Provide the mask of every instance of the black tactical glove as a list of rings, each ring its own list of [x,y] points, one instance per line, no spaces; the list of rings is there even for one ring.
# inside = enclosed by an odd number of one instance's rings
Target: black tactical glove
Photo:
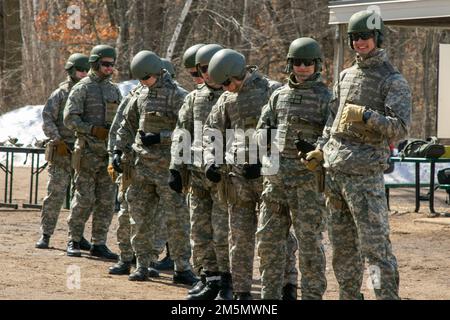
[[[221,175],[219,171],[219,168],[214,164],[208,164],[205,169],[205,175],[207,179],[215,183],[218,183],[221,179]]]
[[[121,159],[122,151],[118,150],[114,150],[113,153],[113,158],[112,165],[115,171],[119,173],[122,173],[123,171],[121,167]]]
[[[171,169],[170,171],[170,175],[168,181],[169,187],[173,190],[178,193],[181,193],[182,191],[182,179],[180,174],[179,171]]]
[[[144,131],[140,130],[139,131],[141,141],[144,146],[148,147],[152,145],[157,144],[161,142],[161,138],[159,132],[158,134],[152,133],[145,133]]]
[[[261,175],[261,166],[262,166],[260,162],[256,163],[258,164],[244,164],[243,169],[243,175],[246,179],[250,180],[259,178]]]
[[[299,155],[301,158],[305,158],[307,153],[316,149],[316,147],[312,144],[302,139],[298,138],[294,141],[294,142],[298,151],[299,151]]]

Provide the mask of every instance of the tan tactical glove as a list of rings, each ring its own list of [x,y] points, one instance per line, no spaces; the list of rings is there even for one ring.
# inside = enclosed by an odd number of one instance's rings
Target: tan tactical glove
[[[302,158],[301,161],[306,167],[307,169],[311,171],[315,171],[318,166],[320,166],[320,165],[323,160],[323,153],[320,149],[316,149],[307,153],[305,159]]]
[[[91,130],[91,134],[101,140],[105,140],[108,138],[109,130],[105,128],[101,127],[93,126]]]
[[[69,155],[69,148],[66,143],[62,140],[58,140],[56,144],[56,154],[57,152],[58,156],[65,157]]]
[[[117,174],[115,170],[114,169],[112,164],[109,164],[107,168],[108,173],[111,178],[113,182],[114,183],[115,183],[117,178]]]
[[[344,107],[341,118],[341,122],[342,124],[346,123],[357,122],[362,122],[363,120],[363,114],[365,110],[366,109],[362,106],[357,105],[353,104],[346,104]]]

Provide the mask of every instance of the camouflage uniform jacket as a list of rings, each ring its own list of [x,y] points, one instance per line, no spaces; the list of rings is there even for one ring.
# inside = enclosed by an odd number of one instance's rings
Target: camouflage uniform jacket
[[[263,107],[257,127],[258,142],[266,129],[276,129],[277,133],[278,149],[284,158],[298,159],[298,152],[294,141],[298,138],[302,139],[314,145],[321,135],[329,114],[329,104],[331,97],[331,93],[323,82],[320,74],[316,74],[309,80],[302,83],[297,83],[294,79],[294,74],[291,74],[286,85],[278,89],[272,94],[268,103]]]
[[[54,141],[63,139],[66,143],[73,144],[75,140],[74,133],[65,126],[63,122],[63,118],[64,108],[71,89],[76,83],[68,76],[67,80],[60,84],[58,88],[51,94],[44,107],[42,113],[43,125],[42,127],[45,135]]]
[[[278,82],[272,81],[264,77],[257,71],[256,67],[251,67],[247,76],[245,79],[239,92],[234,93],[226,91],[220,97],[217,102],[213,107],[204,127],[204,150],[205,163],[214,163],[215,153],[215,143],[211,141],[210,136],[214,136],[220,133],[225,139],[228,129],[234,130],[234,138],[226,137],[232,141],[227,141],[227,144],[231,143],[231,147],[225,156],[227,163],[236,163],[239,165],[233,165],[233,169],[243,168],[238,153],[245,153],[245,159],[249,160],[249,152],[256,156],[256,151],[245,145],[247,139],[241,135],[247,130],[251,129],[255,130],[262,108],[267,102],[274,91],[282,85]],[[255,147],[256,143],[250,145]]]
[[[98,76],[91,70],[86,77],[81,80],[72,88],[67,101],[64,112],[64,124],[70,129],[74,131],[78,139],[83,138],[90,150],[101,156],[107,155],[107,141],[100,140],[91,134],[92,127],[95,126],[107,128],[109,129],[121,100],[121,94],[117,85],[112,83],[109,77],[103,79]]]
[[[347,174],[368,175],[385,170],[389,154],[389,143],[399,140],[408,135],[411,121],[411,93],[408,83],[395,67],[390,63],[384,50],[378,49],[374,54],[365,59],[357,56],[355,65],[341,72],[339,82],[334,86],[330,115],[320,140],[319,147],[324,151],[325,167],[331,170],[336,170]],[[345,104],[350,103],[363,106],[372,112],[366,123],[360,122],[342,125],[340,121]]]
[[[202,135],[203,126],[210,112],[212,107],[224,91],[221,89],[215,89],[205,84],[203,84],[187,95],[181,108],[178,114],[178,119],[176,127],[176,130],[184,129],[185,131],[189,132],[191,139],[191,156],[188,168],[190,170],[202,171],[201,167],[202,163],[203,144]],[[179,164],[175,163],[176,156],[172,155],[170,168],[180,171],[182,167],[186,167],[184,163]],[[174,139],[174,144],[181,142],[179,138]],[[195,155],[198,155],[200,159],[196,159]],[[172,149],[176,151],[177,150],[173,145]]]
[[[129,103],[125,109],[123,115],[124,118],[117,132],[116,150],[126,150],[127,145],[131,145],[137,156],[145,158],[156,159],[167,154],[168,162],[170,158],[170,138],[176,124],[178,112],[187,93],[187,91],[176,85],[168,73],[166,71],[151,88],[146,88],[141,91],[134,103]],[[159,133],[161,136],[161,143],[148,147],[143,145],[140,138],[139,130],[149,133]]]
[[[117,138],[117,132],[124,117],[124,112],[128,104],[132,104],[137,100],[139,95],[139,94],[146,88],[139,83],[135,88],[133,88],[121,102],[114,117],[110,130],[109,134],[108,143],[108,151],[111,155],[115,149]],[[122,151],[126,154],[130,153],[132,149],[131,148],[131,143]]]

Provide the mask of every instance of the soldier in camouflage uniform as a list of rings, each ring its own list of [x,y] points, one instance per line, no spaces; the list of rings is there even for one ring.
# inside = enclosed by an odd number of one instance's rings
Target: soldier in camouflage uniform
[[[118,215],[118,226],[116,231],[118,244],[120,252],[119,261],[114,265],[109,268],[109,274],[122,275],[130,273],[131,266],[134,255],[130,240],[131,236],[130,217],[128,209],[128,205],[125,199],[125,193],[128,187],[129,181],[126,176],[123,175],[123,167],[127,167],[125,171],[128,174],[132,160],[130,159],[117,164],[118,157],[114,163],[113,158],[114,150],[116,143],[116,137],[117,131],[123,119],[123,113],[127,105],[134,102],[138,97],[144,87],[139,83],[135,88],[131,90],[127,96],[122,100],[119,106],[110,129],[108,145],[108,152],[110,155],[110,163],[108,166],[108,173],[110,174],[112,181],[117,183],[118,187],[118,200],[120,203],[120,209]],[[132,156],[132,152],[131,145],[127,145],[124,153]]]
[[[108,151],[111,155],[108,167],[108,173],[110,174],[112,181],[116,183],[118,188],[118,200],[120,204],[120,209],[118,215],[118,226],[116,231],[118,244],[120,252],[119,261],[109,268],[109,274],[120,275],[125,275],[130,273],[131,266],[135,260],[135,256],[131,244],[131,232],[130,217],[127,203],[125,198],[125,194],[130,182],[130,175],[133,163],[134,155],[131,144],[126,146],[123,157],[117,157],[113,158],[117,132],[123,119],[123,113],[128,104],[133,104],[138,98],[141,93],[148,89],[139,83],[122,101],[118,108],[117,112],[112,123],[109,136]],[[158,210],[158,219],[161,220],[161,225],[156,233],[155,247],[158,252],[162,251],[166,244],[167,234],[166,221],[164,210]],[[159,271],[155,268],[149,266],[149,277],[159,277]],[[170,259],[169,255],[164,259]],[[163,204],[159,204],[159,209]]]
[[[114,159],[121,158],[128,145],[131,145],[136,157],[130,185],[126,193],[126,197],[131,218],[132,232],[131,242],[137,258],[136,270],[128,276],[130,281],[148,281],[150,263],[156,261],[158,252],[154,246],[154,238],[156,230],[159,225],[155,220],[157,207],[160,200],[164,203],[169,234],[169,238],[175,263],[174,283],[192,284],[197,280],[191,270],[189,260],[191,255],[190,248],[188,213],[182,196],[172,191],[167,185],[167,178],[170,159],[170,150],[171,134],[175,127],[178,111],[187,92],[175,85],[169,74],[162,70],[162,64],[160,58],[153,52],[144,50],[138,53],[131,62],[131,70],[134,78],[140,79],[142,85],[148,87],[133,104],[128,104],[124,112],[124,118],[118,131],[114,155]]]
[[[161,222],[160,227],[156,229],[154,245],[159,252],[163,252],[164,248],[166,248],[166,256],[152,265],[157,270],[166,270],[173,271],[174,267],[174,263],[170,256],[169,245],[167,241],[168,237],[167,222],[167,216],[164,210],[164,204],[160,202],[159,210],[158,208],[156,219]],[[161,58],[162,63],[165,70],[169,73],[175,84],[181,87],[179,83],[175,79],[176,75],[175,70],[173,65],[169,60],[165,58]]]
[[[183,64],[185,68],[190,74],[193,80],[197,87],[203,84],[204,80],[199,72],[196,67],[195,60],[197,51],[203,46],[206,44],[195,44],[187,49],[184,53],[183,56]]]
[[[326,265],[325,256],[322,244],[322,232],[324,228],[325,204],[322,194],[318,192],[318,177],[323,171],[311,172],[299,161],[297,145],[301,150],[301,143],[313,146],[321,135],[328,116],[328,105],[331,95],[321,77],[321,52],[319,44],[311,38],[298,38],[291,43],[287,57],[289,74],[288,83],[274,92],[269,101],[263,108],[257,127],[257,138],[267,137],[267,130],[276,129],[278,145],[280,153],[279,170],[277,174],[264,176],[264,188],[257,235],[262,287],[261,292],[262,299],[282,299],[282,294],[284,262],[282,258],[286,256],[286,237],[292,224],[299,243],[299,269],[301,273],[301,285],[302,299],[321,299],[326,289],[325,269]]]
[[[222,49],[213,56],[209,64],[209,75],[212,81],[223,86],[225,91],[213,107],[204,127],[205,161],[206,165],[205,172],[206,177],[213,182],[217,183],[223,179],[228,204],[230,237],[229,243],[230,261],[233,285],[234,299],[245,300],[253,298],[250,293],[252,282],[256,226],[257,228],[257,208],[262,190],[262,179],[260,174],[261,164],[254,159],[249,157],[257,156],[257,149],[253,149],[255,144],[246,145],[243,131],[256,128],[257,121],[260,115],[262,106],[266,104],[271,94],[281,84],[269,80],[261,75],[255,67],[246,67],[245,56],[231,49]],[[215,150],[216,140],[226,136],[226,129],[234,129],[234,135],[231,149],[225,156],[227,163],[234,163],[226,169],[219,162],[224,159],[215,159],[215,155],[221,154],[219,150]],[[248,162],[242,163],[238,156],[243,154]],[[294,267],[286,267],[290,271],[296,268],[294,263]]]
[[[117,86],[110,81],[116,56],[115,48],[105,45],[99,45],[92,48],[89,60],[91,67],[88,76],[75,85],[70,92],[64,111],[64,123],[66,127],[75,132],[76,137],[75,148],[72,158],[72,164],[75,170],[74,185],[74,194],[71,204],[71,212],[68,219],[69,229],[69,241],[67,249],[67,256],[81,256],[79,243],[81,239],[84,226],[92,211],[92,240],[93,244],[90,251],[91,255],[113,260],[117,260],[118,256],[110,251],[106,245],[107,235],[114,211],[114,185],[109,176],[107,169],[109,156],[107,150],[107,141],[109,129],[121,100],[121,94]]]
[[[70,154],[74,147],[75,137],[72,131],[68,130],[63,123],[63,115],[64,109],[70,90],[78,81],[87,76],[89,69],[88,57],[79,53],[75,53],[70,56],[65,65],[65,69],[68,74],[67,80],[59,85],[59,88],[54,91],[49,98],[42,112],[43,124],[43,131],[50,140],[47,146],[47,155],[51,158],[47,158],[49,179],[47,186],[47,196],[44,198],[41,215],[41,229],[42,235],[34,247],[44,249],[49,248],[49,241],[54,232],[57,222],[62,204],[63,204],[68,187],[73,175],[73,171],[71,167]],[[85,250],[90,250],[91,245],[83,236],[80,241],[80,249]]]
[[[329,233],[333,251],[333,266],[340,290],[340,299],[363,299],[360,289],[362,284],[365,259],[369,264],[369,270],[373,286],[377,299],[399,299],[399,276],[397,262],[392,250],[389,235],[388,209],[385,195],[383,171],[388,167],[389,143],[403,138],[407,136],[411,120],[411,92],[406,80],[390,62],[384,50],[380,48],[383,38],[383,22],[380,16],[374,12],[362,11],[351,16],[348,26],[349,42],[352,49],[357,52],[355,65],[341,72],[339,81],[334,88],[330,116],[325,127],[322,139],[317,149],[309,153],[305,162],[309,168],[314,169],[324,159],[324,166],[327,172],[325,190],[327,206],[330,212],[329,223]]]
[[[188,295],[187,300],[211,300],[217,297],[228,300],[232,300],[231,277],[229,270],[228,241],[228,217],[226,199],[219,199],[219,184],[213,183],[204,176],[201,158],[195,163],[195,154],[202,155],[202,127],[212,107],[223,92],[221,85],[212,83],[208,75],[208,64],[213,55],[224,47],[217,44],[209,44],[201,47],[196,54],[196,62],[197,68],[205,81],[203,85],[189,94],[179,112],[176,135],[184,133],[180,129],[185,129],[193,140],[190,147],[192,151],[189,163],[176,163],[177,156],[173,154],[170,167],[171,177],[170,186],[174,191],[181,192],[183,185],[188,181],[182,181],[183,170],[188,170],[189,179],[189,203],[191,226],[191,237],[193,241],[193,251],[198,257],[205,279],[205,284],[200,290],[196,290]],[[177,150],[176,146],[179,142],[175,137],[171,150]]]

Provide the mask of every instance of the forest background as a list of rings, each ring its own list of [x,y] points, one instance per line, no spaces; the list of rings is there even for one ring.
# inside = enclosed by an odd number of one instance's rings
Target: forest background
[[[134,54],[144,49],[150,50],[172,61],[177,73],[176,80],[188,90],[194,89],[189,75],[182,67],[182,55],[187,48],[196,43],[218,43],[242,52],[247,58],[248,64],[258,65],[262,73],[275,80],[282,81],[287,77],[284,72],[287,51],[291,41],[299,37],[311,36],[321,44],[324,55],[324,79],[331,88],[333,80],[333,45],[337,27],[328,24],[329,13],[327,0],[131,0],[0,0],[0,115],[11,110],[27,105],[44,104],[49,95],[66,76],[63,67],[65,61],[71,53],[78,52],[88,54],[93,46],[102,43],[113,45],[118,49],[117,71],[114,76],[114,81],[130,80],[129,64]],[[437,76],[439,43],[450,43],[450,30],[434,28],[419,28],[387,26],[384,46],[392,62],[404,75],[410,84],[413,94],[413,123],[410,136],[424,138],[436,134]],[[354,55],[347,46],[344,67],[348,67],[353,63]]]

